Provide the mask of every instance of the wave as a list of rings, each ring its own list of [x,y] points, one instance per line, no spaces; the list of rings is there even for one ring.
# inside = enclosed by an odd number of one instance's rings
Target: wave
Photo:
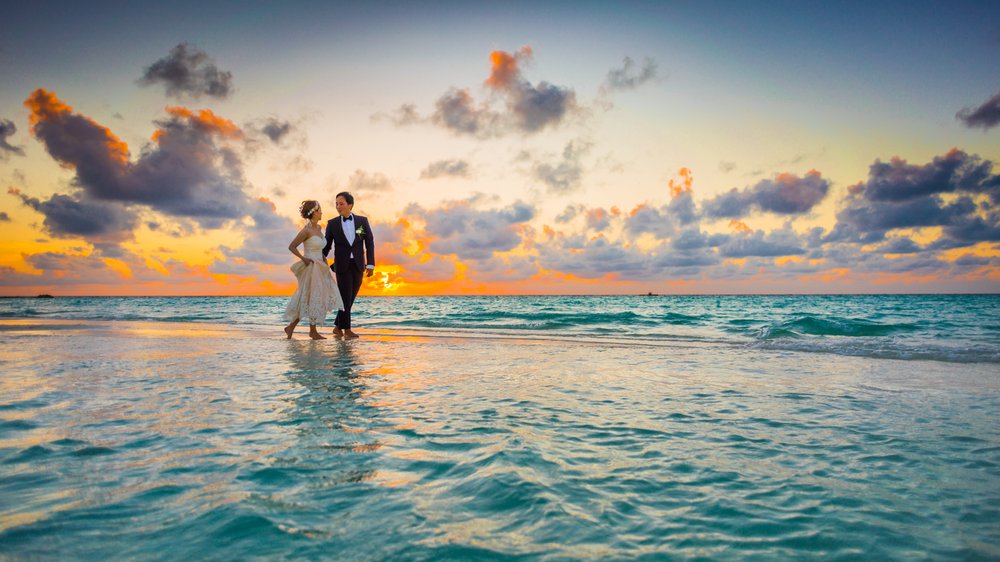
[[[897,334],[922,330],[924,326],[920,322],[902,323],[879,323],[864,319],[836,318],[808,315],[804,315],[799,317],[784,321],[774,326],[766,325],[757,329],[754,334],[756,338],[761,340],[808,336],[834,336],[859,338],[872,337],[883,337]]]
[[[617,329],[623,326],[639,326],[652,327],[661,325],[662,321],[656,318],[640,315],[630,311],[616,312],[525,312],[492,310],[443,315],[438,318],[425,318],[391,319],[382,324],[407,327],[450,328],[498,328],[518,330],[539,330],[544,331],[564,329],[597,330],[606,326],[613,326]]]
[[[750,344],[751,348],[764,350],[830,354],[878,359],[910,360],[915,361],[937,361],[951,363],[1000,363],[1000,347],[983,345],[968,347],[920,344],[908,344],[893,340],[837,340],[813,338],[803,338],[795,339],[788,338],[779,340],[764,340]]]

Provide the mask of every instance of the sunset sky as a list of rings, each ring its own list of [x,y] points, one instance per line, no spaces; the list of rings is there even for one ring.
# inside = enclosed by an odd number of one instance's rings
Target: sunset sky
[[[376,275],[361,294],[822,293],[1000,291],[1000,2],[288,2],[43,2],[8,2],[0,23],[0,295],[169,295],[290,294],[294,284],[287,245],[304,222],[296,213],[302,199],[319,199],[330,218],[335,193],[349,189],[357,198],[355,212],[369,217],[376,243]]]

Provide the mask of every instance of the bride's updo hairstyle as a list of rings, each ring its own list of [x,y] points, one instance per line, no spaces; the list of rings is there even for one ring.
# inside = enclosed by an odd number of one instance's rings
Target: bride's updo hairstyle
[[[318,201],[314,200],[306,200],[301,203],[299,209],[300,213],[303,218],[309,219],[315,210],[319,209],[320,205]]]

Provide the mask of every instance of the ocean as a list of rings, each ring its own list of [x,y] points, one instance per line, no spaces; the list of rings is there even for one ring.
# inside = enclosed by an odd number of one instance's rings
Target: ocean
[[[1000,295],[869,295],[633,296],[536,296],[362,297],[355,306],[357,329],[412,330],[428,333],[483,336],[572,339],[587,338],[608,342],[666,346],[705,343],[755,349],[797,351],[882,358],[966,362],[1000,363]],[[51,318],[116,321],[198,322],[280,329],[287,297],[67,297],[50,299],[28,298],[0,299],[0,318]]]
[[[1000,560],[1000,295],[437,297],[361,297],[354,309],[359,340],[309,340],[303,329],[289,342],[281,331],[285,297],[0,298],[0,559],[21,560],[877,560]]]

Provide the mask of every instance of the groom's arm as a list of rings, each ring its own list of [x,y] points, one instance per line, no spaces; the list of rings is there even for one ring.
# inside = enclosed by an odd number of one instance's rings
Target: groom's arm
[[[333,232],[332,227],[335,221],[331,220],[328,221],[325,233],[326,244],[322,251],[324,257],[328,257],[330,251],[333,244]]]
[[[374,243],[373,236],[369,222],[366,217],[365,221],[367,228],[365,228],[364,240],[366,251],[366,261],[368,269],[374,268],[375,262]]]

